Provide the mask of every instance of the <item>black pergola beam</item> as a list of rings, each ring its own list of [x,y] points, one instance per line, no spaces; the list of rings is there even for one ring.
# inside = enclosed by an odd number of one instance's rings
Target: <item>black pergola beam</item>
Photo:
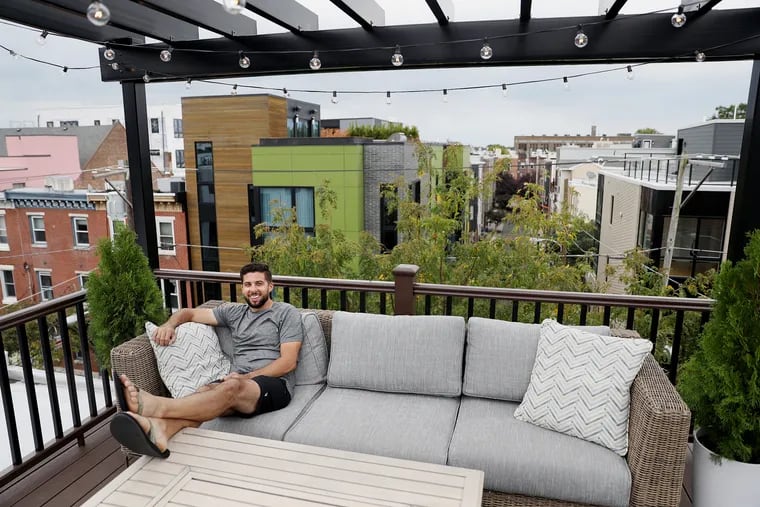
[[[692,22],[710,11],[722,0],[707,0],[703,2],[695,4],[693,3],[684,6],[684,11],[687,15],[687,23]]]
[[[611,4],[606,9],[604,13],[605,19],[609,20],[613,19],[617,16],[624,5],[626,4],[627,0],[607,0],[607,4]]]
[[[385,26],[385,10],[373,0],[331,0],[331,2],[344,12],[366,30],[371,30],[376,26]]]
[[[246,4],[246,8],[270,21],[283,27],[294,33],[298,33],[304,31],[314,31],[318,30],[318,16],[313,12],[294,0],[248,0]]]
[[[222,36],[231,38],[235,37],[257,35],[256,21],[251,18],[226,12],[221,4],[204,0],[130,0],[133,2],[188,23],[193,24]]]
[[[56,6],[50,6],[34,0],[30,0],[23,2],[10,3],[5,1],[0,1],[0,19],[4,19],[43,30],[80,39],[102,42],[131,39],[134,44],[141,44],[145,43],[145,37],[139,34],[114,27],[109,25],[102,27],[97,27],[88,21],[84,16]]]
[[[532,0],[521,0],[520,9],[520,21],[524,23],[529,21],[531,18]]]
[[[175,44],[172,62],[164,63],[156,56],[162,45],[119,48],[117,61],[122,69],[116,71],[101,57],[101,74],[104,81],[140,80],[146,71],[157,80],[184,80],[188,78],[218,78],[301,73],[309,72],[307,63],[313,50],[319,50],[322,66],[319,72],[387,70],[392,68],[388,53],[399,44],[404,56],[404,68],[430,68],[483,66],[479,53],[483,38],[487,37],[495,53],[487,65],[549,65],[693,61],[695,49],[702,48],[710,61],[744,60],[760,53],[760,37],[756,37],[760,23],[760,9],[715,10],[686,30],[673,28],[670,22],[671,13],[618,17],[613,21],[598,26],[599,17],[533,19],[529,24],[531,35],[503,37],[524,32],[526,27],[519,20],[459,22],[451,23],[443,30],[436,24],[376,27],[371,33],[359,28],[313,32],[306,37],[288,33],[261,35],[234,40],[214,39]],[[592,42],[583,49],[573,46],[572,36],[580,23]],[[254,62],[249,69],[241,69],[237,63],[238,50],[245,50]],[[344,51],[348,48],[366,48],[361,51]],[[187,53],[182,49],[208,51]],[[465,43],[451,43],[462,40],[470,41]],[[731,30],[719,29],[730,25]]]
[[[426,0],[427,3],[431,11],[435,17],[439,25],[442,26],[448,25],[454,16],[454,9],[451,0]]]
[[[126,1],[115,2],[111,1],[107,5],[111,13],[110,26],[127,31],[136,33],[168,43],[178,40],[198,40],[198,34],[197,26],[161,13],[138,4]],[[79,13],[86,22],[86,12],[91,0],[42,0],[47,4],[63,8],[73,13]]]

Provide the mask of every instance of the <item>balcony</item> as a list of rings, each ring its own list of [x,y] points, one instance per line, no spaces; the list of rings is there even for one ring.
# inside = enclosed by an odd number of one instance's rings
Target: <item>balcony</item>
[[[108,371],[92,372],[85,316],[86,293],[81,291],[0,318],[0,334],[6,338],[15,334],[30,420],[28,426],[20,426],[19,400],[14,397],[8,365],[0,361],[0,391],[3,400],[5,424],[4,445],[10,449],[11,465],[0,472],[0,496],[11,505],[41,505],[54,498],[56,505],[80,503],[93,494],[129,464],[110,434],[106,425],[116,410],[112,397]],[[275,276],[276,298],[303,308],[338,309],[352,312],[478,316],[525,322],[539,322],[548,316],[569,324],[607,324],[614,328],[638,329],[641,335],[662,341],[658,350],[669,350],[662,365],[673,383],[676,379],[677,367],[684,342],[690,341],[710,316],[713,300],[635,296],[440,285],[415,282],[416,266],[402,265],[394,269],[394,281],[367,281]],[[239,291],[239,279],[236,274],[158,269],[156,278],[174,281],[179,289],[176,295],[183,307],[196,306],[220,293],[233,302]],[[42,365],[49,403],[41,404],[34,380],[33,353]],[[61,399],[56,388],[56,373],[64,379],[68,400]],[[76,373],[71,348],[78,345],[81,351],[81,372]],[[659,331],[666,318],[674,320],[672,336],[664,336]],[[681,505],[690,505],[687,470]],[[80,414],[79,390],[85,392],[87,413]],[[67,317],[73,324],[79,339],[70,337]],[[71,427],[64,427],[62,413],[70,413]],[[58,347],[61,357],[60,366],[56,366],[53,353]],[[33,450],[22,449],[21,443],[31,438]],[[42,428],[52,426],[51,435],[45,435]],[[103,394],[99,405],[95,387]],[[51,336],[49,329],[58,330],[58,336]],[[685,326],[685,321],[699,324]]]

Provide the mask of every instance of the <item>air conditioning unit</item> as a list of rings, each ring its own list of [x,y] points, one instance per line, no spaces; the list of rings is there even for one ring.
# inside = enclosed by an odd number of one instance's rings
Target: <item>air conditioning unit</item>
[[[116,192],[109,192],[107,198],[107,214],[110,220],[125,220],[127,217],[127,208],[123,198]]]

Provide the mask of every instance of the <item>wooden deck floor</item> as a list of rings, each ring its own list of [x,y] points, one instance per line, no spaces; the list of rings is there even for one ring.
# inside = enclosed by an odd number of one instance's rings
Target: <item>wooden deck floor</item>
[[[108,420],[86,435],[84,446],[80,447],[74,442],[55,456],[40,464],[31,471],[0,490],[0,504],[4,507],[59,507],[80,505],[127,467],[127,461],[118,444],[111,436],[108,427]],[[692,454],[690,445],[681,499],[680,507],[691,507],[691,462]]]

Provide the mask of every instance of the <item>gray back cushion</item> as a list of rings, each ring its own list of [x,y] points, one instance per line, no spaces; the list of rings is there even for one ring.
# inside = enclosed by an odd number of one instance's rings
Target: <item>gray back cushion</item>
[[[328,358],[327,347],[325,337],[317,315],[314,311],[302,311],[301,315],[302,319],[304,334],[304,339],[299,354],[298,364],[295,373],[295,385],[308,385],[324,383],[326,379]]]
[[[330,359],[327,382],[330,387],[353,388],[387,392],[435,395],[455,397],[461,395],[461,381],[465,334],[465,322],[462,317],[446,316],[390,316],[336,312],[333,317]]]
[[[465,395],[477,397],[519,402],[523,399],[528,386],[535,359],[541,325],[510,322],[476,317],[470,317],[467,326],[467,343],[463,391]],[[579,328],[595,334],[609,335],[610,331],[609,326],[579,326]]]

